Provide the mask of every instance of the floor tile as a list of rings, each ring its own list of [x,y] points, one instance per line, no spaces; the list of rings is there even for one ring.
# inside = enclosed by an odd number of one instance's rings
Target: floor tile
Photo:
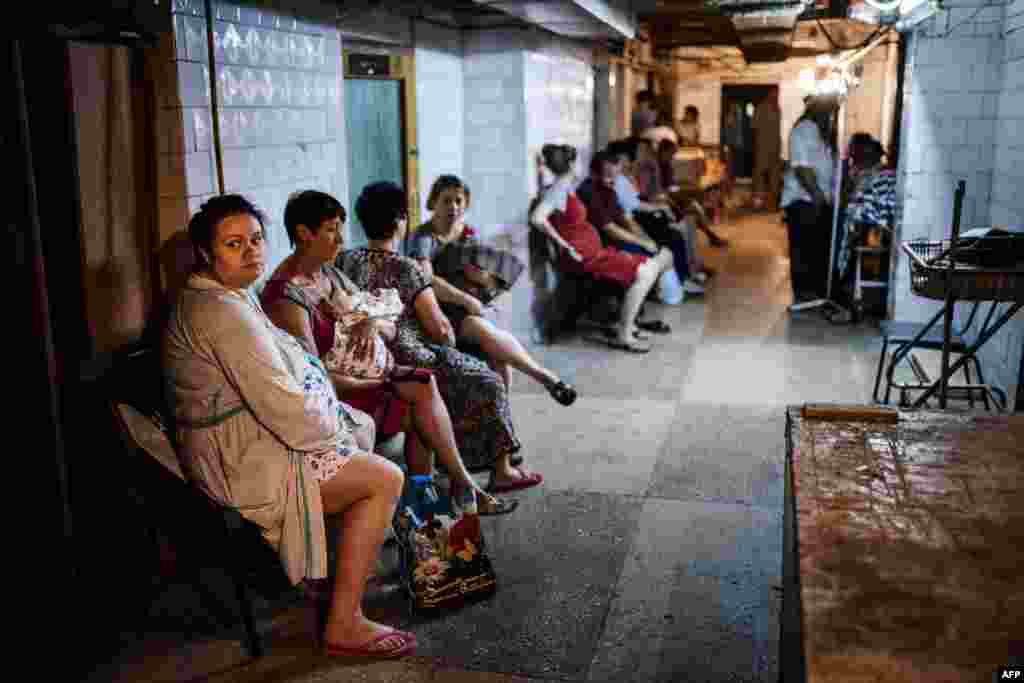
[[[766,506],[773,509],[780,509],[783,501],[783,484],[785,441],[785,408],[780,406],[759,406],[689,403],[680,403],[654,471],[650,491],[652,496],[683,500],[724,502]]]
[[[618,586],[601,642],[587,679],[596,682],[734,680],[727,675],[715,680],[709,673],[727,669],[709,660],[725,660],[736,680],[773,681],[778,625],[777,596],[781,570],[780,519],[774,512],[741,506],[648,499],[639,517],[638,529]]]
[[[410,626],[420,638],[420,654],[442,659],[447,665],[461,668],[582,681],[591,660],[627,553],[641,503],[639,499],[606,494],[551,492],[524,503],[512,516],[485,520],[486,540],[498,573],[500,586],[494,597],[430,621],[413,620]]]
[[[522,395],[513,397],[513,410],[519,425],[518,432],[528,466],[544,475],[543,490],[566,490],[616,492],[642,495],[648,488],[660,445],[668,435],[676,408],[674,402],[639,399],[580,398],[572,407],[562,407],[546,395]]]

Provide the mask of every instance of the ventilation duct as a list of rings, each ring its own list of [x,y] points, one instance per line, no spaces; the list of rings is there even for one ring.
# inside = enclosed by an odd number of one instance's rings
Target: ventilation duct
[[[783,62],[789,55],[798,18],[813,4],[813,0],[718,0],[713,3],[721,14],[729,18],[739,39],[740,47],[747,62]]]
[[[636,38],[637,16],[635,4],[621,0],[524,0],[476,0],[478,4],[491,8],[499,9],[528,23],[567,37],[581,39],[632,39]]]

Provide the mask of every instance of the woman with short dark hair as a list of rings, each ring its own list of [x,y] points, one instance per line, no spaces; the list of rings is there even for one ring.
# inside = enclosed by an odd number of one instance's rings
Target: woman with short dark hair
[[[440,392],[451,416],[457,444],[468,469],[472,471],[491,470],[491,480],[486,490],[494,492],[510,491],[535,486],[543,480],[543,476],[512,465],[511,457],[522,448],[513,428],[506,386],[502,379],[483,362],[455,349],[455,330],[441,311],[429,277],[410,259],[398,255],[397,250],[407,228],[408,214],[406,192],[391,182],[378,182],[365,187],[356,202],[355,210],[370,243],[367,248],[343,251],[335,263],[359,288],[366,290],[396,289],[405,308],[396,325],[396,335],[390,346],[398,363],[433,370]]]

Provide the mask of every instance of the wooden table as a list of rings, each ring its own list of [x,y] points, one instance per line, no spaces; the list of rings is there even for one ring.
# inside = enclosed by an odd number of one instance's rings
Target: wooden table
[[[1024,416],[991,415],[965,411],[899,412],[898,423],[804,419],[800,407],[787,410],[787,453],[780,679],[787,681],[838,682],[991,681],[998,666],[1024,662]]]

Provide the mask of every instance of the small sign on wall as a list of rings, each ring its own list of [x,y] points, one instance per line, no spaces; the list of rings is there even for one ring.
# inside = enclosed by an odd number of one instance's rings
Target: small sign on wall
[[[390,57],[386,55],[349,53],[347,56],[347,75],[355,77],[388,77],[392,75]]]

